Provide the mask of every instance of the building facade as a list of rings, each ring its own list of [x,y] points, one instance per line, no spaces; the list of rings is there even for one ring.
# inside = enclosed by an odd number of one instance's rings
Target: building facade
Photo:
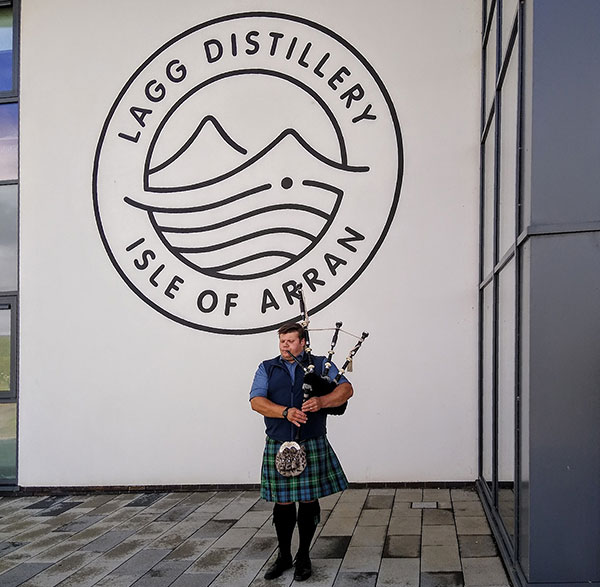
[[[250,410],[247,394],[258,362],[277,354],[275,331],[280,324],[299,318],[299,285],[308,303],[314,353],[326,354],[335,322],[344,322],[334,358],[339,365],[362,331],[370,332],[348,375],[357,391],[343,420],[330,418],[329,434],[351,481],[359,483],[475,482],[514,584],[577,585],[600,583],[599,416],[598,259],[598,84],[600,5],[593,0],[343,1],[224,0],[218,3],[141,1],[22,0],[0,3],[0,476],[5,489],[257,484],[264,437],[262,419]]]

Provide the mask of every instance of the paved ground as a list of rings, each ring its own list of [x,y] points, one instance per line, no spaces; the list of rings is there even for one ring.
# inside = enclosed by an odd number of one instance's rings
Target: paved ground
[[[261,500],[257,492],[216,492],[71,495],[56,497],[5,497],[0,500],[0,587],[23,586],[34,587],[92,587],[206,587],[288,586],[294,582],[292,569],[275,581],[263,580],[264,568],[275,556],[276,540],[270,517],[272,505]],[[426,489],[353,489],[321,500],[322,518],[311,551],[314,573],[306,587],[327,586],[482,587],[509,585],[476,493],[470,490]]]

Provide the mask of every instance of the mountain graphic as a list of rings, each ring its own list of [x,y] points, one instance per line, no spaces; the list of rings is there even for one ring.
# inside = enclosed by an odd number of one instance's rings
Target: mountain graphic
[[[205,274],[226,279],[252,279],[272,274],[294,263],[312,249],[328,230],[340,207],[344,194],[359,181],[367,189],[369,167],[353,166],[329,158],[315,149],[294,129],[286,129],[254,154],[244,154],[245,148],[234,140],[213,117],[205,117],[187,141],[169,157],[147,170],[145,192],[128,195],[125,199],[131,205],[147,212],[156,231],[167,247],[186,264]],[[183,165],[195,166],[196,178],[201,165],[188,157],[188,152],[200,153],[198,146],[207,147],[206,137],[217,141],[231,165],[221,168],[221,172],[199,181],[179,182],[172,173],[166,181],[170,168]]]
[[[331,159],[312,147],[296,129],[289,128],[282,131],[262,149],[252,155],[247,156],[247,150],[232,139],[217,119],[209,115],[204,118],[183,145],[170,157],[158,165],[150,166],[153,156],[154,144],[150,149],[150,155],[147,159],[149,163],[144,176],[144,186],[146,191],[163,193],[185,191],[205,187],[229,178],[251,166],[277,147],[289,137],[293,138],[314,158],[335,169],[356,172],[368,171],[368,167],[352,166]],[[221,166],[231,162],[224,171],[209,173],[216,166]],[[192,181],[185,181],[194,172],[197,177],[201,175],[204,179]]]
[[[145,175],[145,180],[148,185],[150,181],[158,187],[173,186],[196,182],[200,173],[205,176],[219,175],[240,164],[246,159],[247,150],[233,139],[214,116],[209,115],[204,117],[184,143],[172,154],[161,162],[156,148],[161,146],[160,138],[162,133],[155,136],[155,142],[150,148],[150,155]]]

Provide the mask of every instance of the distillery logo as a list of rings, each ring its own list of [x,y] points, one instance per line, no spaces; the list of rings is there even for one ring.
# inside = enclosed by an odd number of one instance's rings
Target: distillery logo
[[[137,295],[162,314],[185,325],[212,332],[239,334],[266,331],[298,316],[298,286],[302,284],[313,312],[320,310],[346,290],[359,277],[384,241],[397,207],[402,175],[402,145],[397,117],[388,93],[372,66],[349,42],[322,26],[298,17],[271,13],[244,13],[219,18],[188,30],[159,48],[133,75],[117,97],[102,129],[94,164],[93,187],[96,218],[107,253],[122,278]]]

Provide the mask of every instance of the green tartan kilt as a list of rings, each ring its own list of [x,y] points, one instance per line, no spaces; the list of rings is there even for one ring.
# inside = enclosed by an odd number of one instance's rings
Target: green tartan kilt
[[[300,444],[305,448],[307,459],[307,466],[301,474],[295,477],[285,477],[276,470],[275,463],[275,457],[280,447],[283,443],[267,437],[263,456],[261,482],[261,497],[266,500],[280,503],[302,501],[310,501],[345,490],[348,486],[348,482],[340,463],[325,435],[317,438],[304,440]]]

